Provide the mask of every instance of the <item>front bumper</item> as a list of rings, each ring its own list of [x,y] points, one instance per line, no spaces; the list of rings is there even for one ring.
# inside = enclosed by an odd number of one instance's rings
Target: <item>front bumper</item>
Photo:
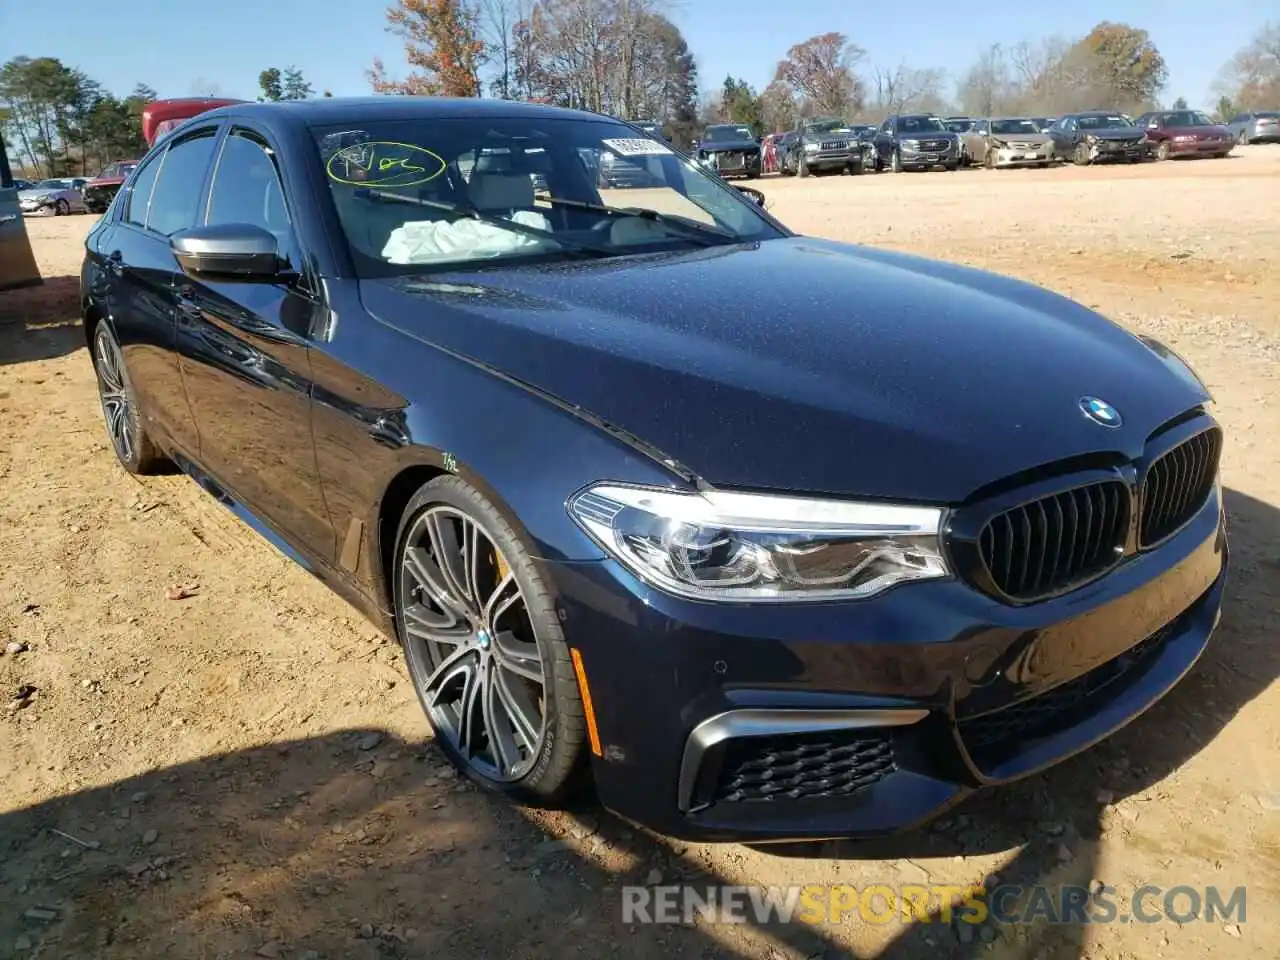
[[[715,152],[702,155],[702,163],[723,177],[757,175],[761,172],[762,156],[759,152],[741,154],[733,150],[733,152]]]
[[[960,155],[960,147],[958,142],[951,142],[943,149],[917,149],[909,148],[900,143],[898,148],[901,163],[904,167],[941,165],[958,163]]]
[[[98,186],[90,185],[84,189],[84,199],[87,207],[91,210],[97,212],[105,211],[118,192],[121,185],[113,185],[109,184]]]
[[[52,216],[56,214],[56,206],[53,200],[43,203],[38,203],[23,200],[19,202],[20,212],[25,216]]]
[[[1051,144],[1029,148],[1001,147],[994,149],[994,167],[1001,168],[1038,165],[1050,162],[1054,159],[1054,152]]]
[[[1172,688],[1199,658],[1217,622],[1226,577],[1227,546],[1220,494],[1217,489],[1193,519],[1159,548],[1132,558],[1102,579],[1054,600],[1018,607],[1003,604],[956,580],[913,584],[862,602],[751,606],[689,602],[651,590],[611,561],[543,564],[556,592],[568,642],[582,653],[603,752],[592,761],[601,803],[623,816],[671,836],[704,841],[755,841],[884,835],[927,821],[976,790],[1032,774],[1087,748],[1144,712]]]
[[[1131,143],[1123,141],[1097,141],[1089,146],[1089,157],[1094,162],[1119,161],[1134,161],[1143,160],[1153,155],[1153,151],[1147,141],[1143,140],[1135,143]]]
[[[1169,141],[1169,155],[1178,157],[1212,155],[1229,152],[1235,144],[1229,137],[1217,140],[1178,141],[1173,139]]]
[[[861,168],[864,164],[864,155],[861,149],[850,149],[846,150],[805,151],[805,163],[809,170],[816,171],[839,170],[853,168]]]

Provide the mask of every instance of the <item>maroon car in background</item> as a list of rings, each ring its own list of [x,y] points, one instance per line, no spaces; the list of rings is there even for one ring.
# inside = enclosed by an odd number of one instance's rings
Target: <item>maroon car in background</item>
[[[99,214],[105,212],[129,173],[137,164],[138,160],[118,160],[107,164],[98,174],[87,182],[83,190],[84,201],[90,213]]]
[[[1216,123],[1203,112],[1190,110],[1148,112],[1139,117],[1134,125],[1146,129],[1146,137],[1157,160],[1164,160],[1180,156],[1203,156],[1226,157],[1234,144],[1234,138],[1226,126]]]

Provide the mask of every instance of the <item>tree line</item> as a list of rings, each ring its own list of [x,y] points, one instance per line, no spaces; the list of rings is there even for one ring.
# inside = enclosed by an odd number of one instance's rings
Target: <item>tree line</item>
[[[701,96],[697,61],[662,0],[398,0],[385,11],[388,30],[401,39],[410,73],[397,80],[376,57],[366,75],[377,93],[496,97],[537,101],[662,123],[676,142],[686,147],[705,122],[743,122],[761,133],[791,129],[801,117],[820,115],[873,122],[898,111],[1049,116],[1098,107],[1134,113],[1161,106],[1169,75],[1165,60],[1146,30],[1125,23],[1101,22],[1082,37],[1054,37],[986,47],[958,75],[941,68],[870,62],[867,52],[843,32],[827,32],[793,44],[776,64],[770,82],[761,90],[734,76]],[[109,160],[137,156],[142,150],[141,107],[159,95],[144,83],[119,98],[79,70],[54,58],[19,56],[0,67],[0,129],[16,165],[35,175],[91,174]],[[1280,22],[1267,22],[1220,70],[1215,85],[1219,120],[1245,109],[1280,109]],[[316,92],[296,66],[268,67],[258,75],[259,101],[311,98]],[[218,86],[197,78],[189,95],[221,96]]]
[[[665,0],[399,0],[386,10],[388,28],[403,40],[411,73],[403,79],[391,78],[379,59],[367,73],[375,92],[508,97],[589,109],[634,119],[660,119],[678,141],[689,139],[700,123],[743,122],[762,132],[791,129],[800,117],[821,114],[855,120],[878,120],[891,113],[910,111],[983,115],[1053,115],[1096,107],[1134,113],[1160,107],[1169,76],[1166,62],[1145,28],[1104,20],[1081,37],[1054,37],[986,47],[957,76],[942,68],[869,63],[867,52],[842,32],[827,32],[792,45],[775,67],[771,82],[760,91],[733,75],[706,97],[699,98],[696,60],[678,29],[666,15]],[[1280,23],[1267,23],[1221,70],[1215,87],[1220,96],[1215,112],[1224,120],[1239,109],[1280,108]]]
[[[0,134],[4,139],[11,165],[32,177],[92,176],[110,161],[137,158],[145,149],[141,119],[143,108],[161,95],[146,83],[139,83],[126,95],[119,98],[82,71],[55,58],[19,56],[0,66]],[[315,94],[300,70],[291,66],[281,70],[272,66],[259,74],[260,100],[304,99]],[[197,79],[189,93],[193,96],[221,96],[216,86]]]

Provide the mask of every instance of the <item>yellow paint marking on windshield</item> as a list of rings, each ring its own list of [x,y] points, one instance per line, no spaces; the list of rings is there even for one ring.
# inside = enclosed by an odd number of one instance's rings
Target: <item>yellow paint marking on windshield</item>
[[[447,165],[443,158],[431,150],[416,145],[390,141],[370,141],[346,146],[332,155],[326,165],[326,173],[333,182],[354,186],[407,187],[428,183],[443,173]]]

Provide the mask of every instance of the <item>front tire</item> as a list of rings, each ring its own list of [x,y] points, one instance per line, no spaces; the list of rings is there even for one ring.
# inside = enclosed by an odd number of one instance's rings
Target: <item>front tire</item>
[[[133,389],[118,342],[107,323],[103,321],[98,324],[94,337],[93,359],[108,438],[119,461],[126,471],[135,475],[145,475],[160,472],[166,460],[145,430]]]
[[[586,727],[574,669],[551,595],[529,555],[498,509],[482,494],[457,476],[445,475],[426,483],[409,502],[398,529],[393,582],[395,621],[413,684],[442,751],[462,773],[482,788],[527,803],[549,806],[561,804],[578,790],[587,768]]]
[[[1091,160],[1087,145],[1083,143],[1080,143],[1075,146],[1073,154],[1073,162],[1077,165],[1084,166],[1089,165]]]
[[[1170,156],[1170,147],[1168,141],[1161,141],[1157,147],[1155,156],[1157,161],[1167,161]]]
[[[899,173],[903,172],[903,168],[899,152],[895,149],[891,155],[890,168],[892,173]]]

